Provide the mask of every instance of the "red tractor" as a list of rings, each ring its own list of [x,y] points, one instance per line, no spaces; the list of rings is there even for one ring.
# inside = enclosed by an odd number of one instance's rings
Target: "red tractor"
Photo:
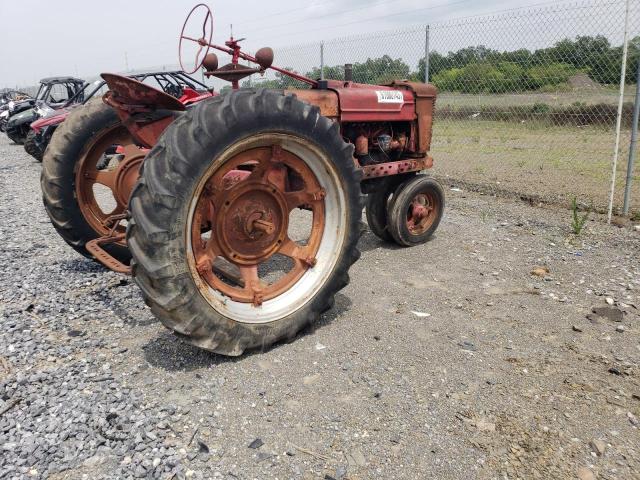
[[[77,251],[121,273],[131,273],[147,304],[164,325],[197,346],[226,355],[241,355],[246,349],[263,348],[284,339],[290,339],[333,305],[335,293],[347,285],[349,267],[357,260],[364,192],[370,229],[380,237],[408,247],[426,242],[440,223],[444,206],[444,191],[434,180],[418,173],[433,166],[429,153],[436,89],[430,85],[399,80],[386,85],[365,85],[350,81],[316,80],[273,66],[273,50],[263,47],[253,56],[243,52],[233,36],[222,46],[211,43],[212,19],[210,10],[200,3],[190,13],[181,32],[180,44],[192,41],[198,48],[193,72],[203,66],[207,75],[230,81],[234,90],[187,108],[175,98],[132,79],[112,74],[102,74],[110,88],[101,102],[77,108],[54,134],[43,161],[42,186],[45,207],[57,231]],[[288,76],[309,87],[289,90],[239,89],[240,79],[270,69]],[[198,11],[204,13],[202,33],[194,37],[184,34],[189,21]],[[221,68],[210,48],[231,55],[231,62]],[[240,60],[256,66],[241,65]]]

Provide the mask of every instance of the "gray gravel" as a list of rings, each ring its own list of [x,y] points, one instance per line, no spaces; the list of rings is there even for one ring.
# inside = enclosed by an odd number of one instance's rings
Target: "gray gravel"
[[[2,135],[0,151],[0,478],[229,478],[363,479],[368,478],[640,478],[640,315],[640,234],[630,226],[611,227],[594,217],[579,238],[570,233],[570,212],[448,189],[448,211],[436,238],[424,246],[402,250],[382,243],[367,231],[361,241],[363,257],[352,269],[351,284],[337,296],[336,307],[293,343],[232,359],[197,350],[168,333],[148,311],[131,279],[109,272],[72,251],[54,232],[41,205],[39,186],[40,165]],[[536,266],[548,268],[549,274],[531,275]]]

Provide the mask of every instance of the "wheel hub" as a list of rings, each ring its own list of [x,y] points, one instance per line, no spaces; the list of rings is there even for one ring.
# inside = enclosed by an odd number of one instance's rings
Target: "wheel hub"
[[[133,188],[139,177],[139,171],[145,157],[144,153],[141,152],[131,157],[127,156],[122,160],[118,166],[116,174],[115,183],[114,195],[118,203],[123,205],[127,205]]]
[[[224,256],[239,264],[252,265],[266,260],[278,250],[285,239],[288,227],[288,210],[286,200],[281,192],[276,188],[268,184],[260,182],[242,182],[231,190],[227,191],[216,220],[216,235],[220,242],[220,247]]]
[[[433,220],[434,215],[434,200],[429,195],[422,193],[415,195],[411,203],[407,218],[407,228],[414,234],[419,234],[426,230]]]

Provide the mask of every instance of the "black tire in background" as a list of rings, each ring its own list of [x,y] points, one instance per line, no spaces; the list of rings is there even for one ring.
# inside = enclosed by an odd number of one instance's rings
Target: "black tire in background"
[[[94,258],[85,248],[86,243],[102,235],[91,227],[84,217],[77,200],[75,179],[76,169],[84,148],[104,131],[111,129],[121,123],[115,111],[100,100],[96,100],[74,110],[60,127],[56,129],[44,154],[41,178],[41,187],[45,209],[53,225],[62,238],[76,251],[87,258]],[[109,244],[102,247],[110,254],[123,263],[128,264],[131,257],[127,247],[115,244]]]
[[[362,198],[360,192],[360,172],[354,167],[353,148],[342,140],[337,125],[321,115],[319,109],[282,92],[263,90],[241,90],[201,102],[169,126],[145,160],[140,178],[130,198],[131,219],[127,231],[127,242],[133,256],[132,267],[135,281],[141,289],[146,302],[165,326],[199,347],[225,355],[238,356],[248,349],[264,348],[284,339],[293,339],[302,328],[316,320],[322,312],[332,307],[335,294],[349,283],[348,269],[360,256],[357,245],[361,230]],[[310,142],[327,160],[322,166],[331,170],[344,199],[344,212],[330,212],[329,215],[344,215],[344,230],[337,233],[341,242],[335,253],[335,260],[320,286],[293,311],[288,311],[268,323],[251,323],[237,320],[214,308],[199,288],[189,264],[188,239],[189,206],[197,192],[198,184],[215,161],[228,149],[242,141],[268,134],[284,134]]]
[[[24,143],[25,138],[21,133],[20,131],[12,131],[10,132],[6,132],[8,138],[18,145],[23,145]]]
[[[407,247],[422,244],[429,240],[437,228],[442,218],[445,205],[445,194],[440,184],[435,180],[424,175],[418,175],[399,185],[389,203],[387,212],[389,232],[398,245]],[[407,213],[410,205],[415,196],[422,193],[429,195],[434,201],[433,218],[432,222],[426,230],[419,234],[412,233],[407,226]]]
[[[24,146],[25,151],[35,159],[41,163],[43,159],[43,150],[41,149],[36,141],[36,131],[30,130],[25,139]]]

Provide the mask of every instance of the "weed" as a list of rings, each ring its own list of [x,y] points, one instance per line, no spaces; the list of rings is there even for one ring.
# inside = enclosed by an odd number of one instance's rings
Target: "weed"
[[[489,218],[493,216],[493,214],[488,210],[481,210],[480,213],[480,218],[482,222],[482,223],[486,223]]]
[[[589,216],[591,209],[587,210],[583,216],[579,214],[578,206],[576,197],[573,197],[572,204],[572,222],[571,226],[574,234],[576,235],[580,235]]]

